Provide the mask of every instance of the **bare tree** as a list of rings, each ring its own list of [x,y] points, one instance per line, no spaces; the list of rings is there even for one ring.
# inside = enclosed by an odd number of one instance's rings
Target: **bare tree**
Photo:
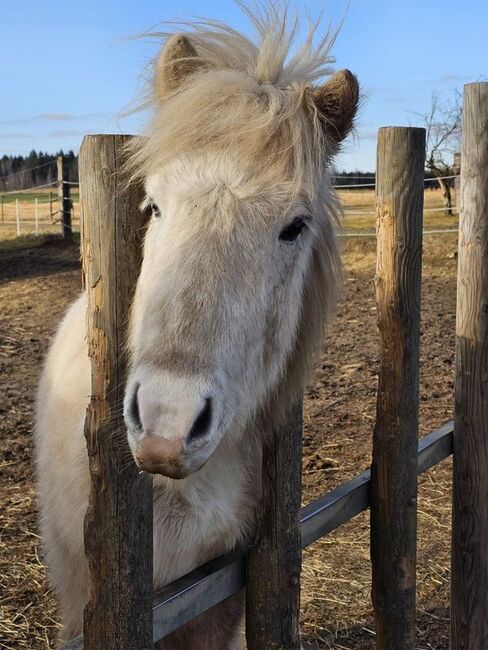
[[[443,195],[443,200],[446,212],[452,216],[452,193],[453,179],[448,177],[453,175],[453,168],[452,161],[455,153],[459,151],[460,143],[462,115],[462,107],[461,94],[457,91],[452,100],[443,103],[437,90],[432,95],[430,110],[425,114],[419,114],[426,126],[426,169],[436,177]]]

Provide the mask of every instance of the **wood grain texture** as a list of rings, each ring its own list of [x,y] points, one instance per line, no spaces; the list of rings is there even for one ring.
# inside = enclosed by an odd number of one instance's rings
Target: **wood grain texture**
[[[123,145],[129,136],[98,135],[85,137],[80,150],[79,162],[83,221],[82,249],[85,284],[88,294],[87,337],[92,369],[92,393],[85,424],[85,429],[92,485],[89,507],[85,519],[85,544],[92,580],[91,598],[84,613],[84,650],[116,649],[139,650],[152,648],[152,486],[149,476],[139,474],[129,452],[122,414],[126,360],[124,353],[125,334],[130,306],[141,263],[141,241],[143,236],[145,220],[138,207],[143,197],[141,188],[126,188],[120,178]]]
[[[488,647],[488,311],[488,82],[465,85],[464,94],[462,156],[457,308],[454,453],[452,574],[451,585],[451,646],[453,650],[480,650]]]
[[[246,572],[246,634],[248,650],[300,650],[299,625],[301,553],[301,541],[299,519],[301,499],[302,400],[287,408],[287,417],[278,422],[273,422],[271,417],[262,423],[266,441],[263,453],[263,496],[256,543],[248,552]]]
[[[386,650],[414,650],[415,627],[417,452],[419,389],[420,301],[425,129],[392,127],[380,129],[378,134],[376,202],[378,247],[377,251],[376,292],[380,338],[380,367],[371,474],[371,528],[372,596],[375,613],[377,649]]]

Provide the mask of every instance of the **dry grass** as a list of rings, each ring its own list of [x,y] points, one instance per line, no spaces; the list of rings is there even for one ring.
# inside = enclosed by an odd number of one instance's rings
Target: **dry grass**
[[[344,207],[345,213],[344,228],[345,232],[353,233],[366,231],[375,232],[375,205],[374,188],[362,190],[339,190],[339,196]],[[424,228],[429,229],[443,229],[458,228],[458,217],[456,209],[452,217],[444,212],[441,191],[437,189],[429,189],[424,191]]]
[[[366,188],[368,189],[338,190],[338,194],[346,209],[357,209],[374,210],[374,188]],[[442,194],[439,188],[426,188],[424,194],[424,204],[425,208],[437,207],[442,208]],[[456,202],[455,191],[453,189],[453,195],[454,205]]]
[[[0,265],[0,541],[0,648],[20,650],[46,650],[54,637],[57,629],[55,603],[46,581],[44,568],[40,559],[40,542],[38,535],[32,456],[32,441],[33,397],[41,362],[54,327],[65,306],[75,293],[79,284],[79,272],[76,268],[78,253],[76,249],[60,245],[60,242],[39,237],[34,239],[12,239],[1,242]]]
[[[369,466],[374,422],[378,359],[376,320],[373,283],[375,260],[375,239],[345,241],[344,255],[348,280],[345,297],[329,336],[329,345],[318,368],[316,382],[306,393],[305,408],[304,470],[304,503],[316,498]],[[374,648],[374,625],[370,600],[371,572],[369,557],[369,513],[362,514],[304,551],[302,591],[302,623],[307,649],[344,648],[359,650]],[[424,435],[452,418],[456,258],[456,236],[448,234],[430,238],[424,244],[421,367],[420,435]],[[448,647],[448,623],[451,505],[451,461],[447,460],[422,476],[419,482],[417,595],[417,650],[440,650]]]
[[[46,583],[44,567],[39,557],[39,538],[36,531],[34,489],[32,485],[20,494],[17,486],[12,485],[2,497],[2,510],[0,514],[0,528],[3,532],[0,539],[0,591],[2,595],[0,599],[0,647],[6,650],[18,650],[22,648],[49,648],[54,629],[58,627],[52,607],[46,605],[52,598]],[[16,460],[3,462],[2,467],[8,462],[15,464]],[[39,610],[45,613],[39,618]]]
[[[356,518],[305,550],[302,577],[302,628],[306,637],[308,649],[323,650],[327,648],[374,648],[374,624],[370,598],[371,580],[371,570],[369,558],[369,513],[363,513]],[[451,461],[445,461],[442,465],[422,476],[419,483],[417,593],[417,615],[420,623],[417,632],[417,650],[443,649],[448,647],[448,610],[449,596],[451,509],[450,505]],[[435,623],[435,637],[432,631]]]
[[[21,650],[47,649],[57,630],[55,602],[47,586],[39,552],[32,469],[32,398],[44,350],[62,311],[79,289],[79,271],[55,265],[69,262],[66,251],[40,247],[28,251],[14,246],[0,258],[0,382],[0,477],[2,484],[0,496],[0,647]],[[306,393],[303,474],[305,503],[364,470],[369,463],[374,415],[378,360],[376,321],[373,283],[375,252],[374,238],[343,241],[347,275],[346,294],[329,335],[327,347],[318,365],[316,380]],[[374,637],[371,614],[368,513],[364,513],[305,551],[302,593],[302,625],[305,647],[316,650],[330,648],[360,650],[373,647]],[[452,416],[452,366],[454,346],[456,239],[452,234],[427,238],[424,251],[421,368],[421,432],[422,436]],[[447,647],[447,615],[450,539],[450,464],[449,460],[421,477],[419,507],[418,620],[417,650],[440,650]],[[71,264],[77,259],[77,251],[72,251]]]
[[[20,193],[14,196],[19,199],[19,214],[20,236],[29,236],[35,234],[35,198],[38,198],[38,235],[57,234],[61,231],[59,205],[57,194],[53,193],[52,206],[49,201],[49,190],[40,190],[34,194]],[[14,198],[8,195],[9,202],[4,202],[0,216],[0,240],[11,239],[17,237],[16,204]],[[72,224],[74,231],[79,231],[79,219],[80,215],[78,195],[76,192],[73,196]]]
[[[339,195],[345,210],[344,231],[353,233],[365,231],[370,232],[374,231],[375,226],[374,205],[374,188],[362,190],[340,190]],[[457,213],[452,216],[446,215],[442,207],[442,198],[440,190],[427,189],[424,194],[424,205],[429,211],[424,214],[424,223],[426,228],[457,228]],[[49,200],[49,190],[41,190],[36,195],[39,199],[39,234],[58,233],[60,228],[57,196],[53,202],[53,214],[51,218]],[[30,235],[35,233],[35,217],[34,196],[19,194],[20,229],[21,235]],[[3,204],[3,220],[0,216],[0,239],[17,237],[15,201]],[[78,194],[73,194],[73,227],[75,231],[79,231],[79,207]],[[431,208],[440,208],[432,213]]]

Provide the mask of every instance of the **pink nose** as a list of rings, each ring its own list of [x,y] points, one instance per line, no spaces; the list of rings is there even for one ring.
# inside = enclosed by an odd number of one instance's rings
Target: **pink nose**
[[[160,474],[177,479],[185,477],[188,473],[185,460],[183,447],[185,438],[168,439],[149,432],[141,438],[137,445],[136,455],[138,466],[146,472]]]

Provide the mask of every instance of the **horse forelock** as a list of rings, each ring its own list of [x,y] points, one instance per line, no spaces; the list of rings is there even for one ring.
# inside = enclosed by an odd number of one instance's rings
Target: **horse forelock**
[[[288,176],[291,190],[300,191],[307,185],[313,193],[315,183],[320,182],[329,158],[329,148],[311,91],[313,85],[332,72],[330,51],[335,35],[328,32],[320,39],[315,38],[319,24],[311,24],[303,43],[298,44],[299,22],[272,2],[254,10],[242,7],[254,29],[255,37],[250,37],[218,21],[187,22],[172,24],[174,31],[155,32],[150,35],[164,41],[177,34],[183,35],[190,42],[198,64],[181,82],[167,91],[163,99],[154,91],[155,75],[160,74],[158,59],[154,61],[146,98],[141,105],[152,110],[152,116],[142,136],[132,140],[129,146],[128,170],[131,178],[146,178],[176,155],[201,149],[235,150],[244,165],[275,169],[278,177]]]

